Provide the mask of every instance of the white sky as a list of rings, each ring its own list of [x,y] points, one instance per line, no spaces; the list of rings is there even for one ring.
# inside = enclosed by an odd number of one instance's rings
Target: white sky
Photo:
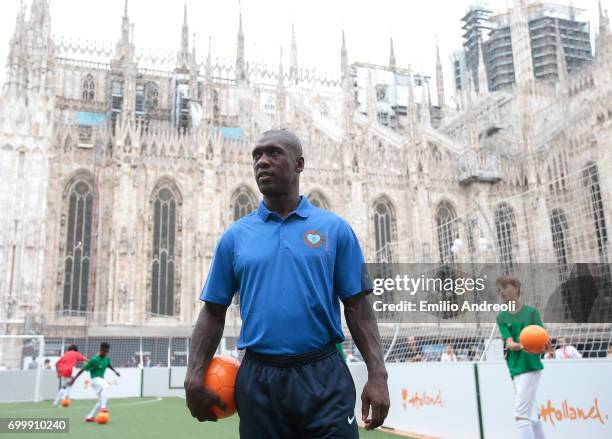
[[[286,66],[289,62],[291,23],[295,23],[300,67],[307,67],[330,73],[339,72],[340,62],[341,29],[345,29],[350,62],[357,61],[387,64],[389,56],[389,37],[393,35],[397,65],[407,67],[409,63],[416,70],[423,70],[428,74],[435,74],[435,37],[438,36],[445,73],[446,91],[449,95],[452,88],[449,58],[452,52],[461,46],[461,25],[460,20],[471,0],[242,0],[242,7],[247,60],[278,65],[279,47],[283,45],[283,58]],[[51,0],[51,16],[52,34],[97,41],[114,42],[119,39],[124,0]],[[208,37],[212,35],[213,57],[234,62],[236,51],[236,35],[238,24],[238,0],[187,0],[189,32],[196,33],[196,48],[199,58],[207,53]],[[134,27],[134,40],[137,48],[151,48],[163,50],[177,50],[180,44],[180,34],[183,16],[183,0],[129,0],[129,15]],[[19,0],[0,0],[0,81],[4,82],[4,73],[9,41],[14,29]],[[597,0],[573,0],[574,6],[588,10],[582,18],[591,21],[591,34],[597,29]],[[513,0],[491,0],[487,2],[494,11],[503,11]],[[602,0],[602,5],[612,13],[611,0]],[[557,0],[556,3],[569,4],[571,0]]]

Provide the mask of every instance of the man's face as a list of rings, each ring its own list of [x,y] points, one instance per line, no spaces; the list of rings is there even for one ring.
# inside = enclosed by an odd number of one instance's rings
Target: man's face
[[[261,193],[268,196],[277,196],[289,194],[289,189],[298,182],[299,173],[303,170],[303,157],[295,157],[295,153],[287,145],[289,140],[281,134],[273,134],[262,137],[258,140],[252,152],[253,166],[256,182]]]
[[[104,358],[108,353],[110,351],[107,349],[102,349],[100,352],[100,357]]]
[[[559,338],[558,340],[558,344],[560,348],[566,347],[567,343],[567,342],[565,338]]]

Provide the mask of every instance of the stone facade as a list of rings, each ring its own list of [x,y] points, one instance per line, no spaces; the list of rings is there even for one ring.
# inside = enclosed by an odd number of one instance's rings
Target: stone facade
[[[298,66],[295,34],[291,43],[290,67],[269,68],[246,61],[241,16],[235,64],[197,58],[188,38],[187,11],[181,34],[181,50],[170,62],[137,51],[132,42],[127,4],[122,21],[122,34],[115,47],[52,40],[48,1],[33,0],[28,21],[23,10],[18,14],[7,63],[7,77],[0,100],[0,173],[4,189],[0,192],[0,319],[8,332],[20,331],[27,315],[43,315],[47,324],[131,327],[191,325],[201,305],[197,299],[218,237],[240,211],[255,206],[259,199],[251,168],[250,150],[259,133],[274,126],[293,130],[304,143],[306,167],[301,183],[302,192],[349,220],[369,260],[417,261],[468,260],[476,254],[473,240],[480,242],[479,260],[515,262],[554,262],[559,250],[551,233],[551,214],[561,205],[569,218],[563,243],[572,249],[570,260],[607,262],[611,244],[606,226],[612,219],[612,40],[607,15],[601,10],[594,62],[553,82],[522,81],[509,91],[476,93],[469,84],[461,108],[450,108],[442,98],[434,108],[424,88],[418,105],[410,79],[405,113],[391,130],[377,119],[375,85],[370,80],[366,116],[356,111],[348,51],[342,35],[341,78],[332,78]],[[457,239],[470,243],[470,254],[448,249]],[[584,183],[594,168],[598,186]],[[436,85],[443,90],[442,68],[437,69]],[[440,220],[440,206],[448,206],[449,218]],[[549,188],[555,184],[564,186],[561,196]],[[68,235],[68,231],[86,238],[83,242]],[[431,114],[440,115],[434,129]]]

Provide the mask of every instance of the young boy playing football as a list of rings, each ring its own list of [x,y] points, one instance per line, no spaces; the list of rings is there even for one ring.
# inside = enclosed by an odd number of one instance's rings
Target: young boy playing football
[[[515,392],[515,409],[514,414],[520,439],[545,439],[541,422],[532,416],[538,385],[543,367],[539,354],[526,352],[519,342],[519,337],[523,328],[530,325],[537,325],[544,327],[538,310],[530,306],[520,303],[521,283],[516,277],[503,276],[497,279],[496,284],[503,301],[509,304],[514,304],[514,311],[503,311],[498,314],[496,320],[505,348],[506,361],[512,380]],[[545,349],[550,351],[550,342]]]
[[[105,372],[107,368],[111,369],[117,376],[121,376],[112,366],[108,354],[111,346],[104,341],[101,345],[99,354],[95,356],[87,362],[81,371],[69,382],[71,386],[84,371],[90,371],[92,389],[96,392],[98,399],[97,403],[85,419],[86,422],[94,422],[98,412],[108,412],[107,407],[107,394],[109,385],[104,379]]]
[[[74,366],[78,363],[87,361],[83,355],[79,353],[76,345],[70,345],[67,350],[56,363],[56,367],[57,375],[60,381],[60,388],[53,403],[53,406],[58,406],[59,402],[63,400],[69,400],[70,384],[70,380],[72,376]]]

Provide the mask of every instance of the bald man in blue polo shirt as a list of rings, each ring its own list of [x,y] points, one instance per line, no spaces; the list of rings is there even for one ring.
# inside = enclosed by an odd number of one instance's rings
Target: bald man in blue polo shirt
[[[257,210],[235,222],[220,238],[200,299],[205,302],[193,332],[185,384],[187,404],[192,415],[200,421],[216,420],[211,411],[213,405],[224,406],[220,399],[202,384],[204,375],[222,337],[226,312],[235,293],[239,293],[242,324],[238,347],[246,350],[237,378],[235,396],[240,422],[241,439],[359,438],[354,412],[356,395],[353,380],[335,345],[343,340],[339,301],[343,302],[347,325],[368,368],[368,381],[362,392],[362,419],[367,430],[381,426],[389,409],[387,377],[376,321],[365,295],[371,291],[370,279],[362,273],[363,255],[354,232],[345,220],[330,212],[311,205],[305,196],[299,196],[299,177],[305,166],[300,139],[286,130],[272,130],[264,133],[252,150],[253,167],[257,184],[264,197]]]

